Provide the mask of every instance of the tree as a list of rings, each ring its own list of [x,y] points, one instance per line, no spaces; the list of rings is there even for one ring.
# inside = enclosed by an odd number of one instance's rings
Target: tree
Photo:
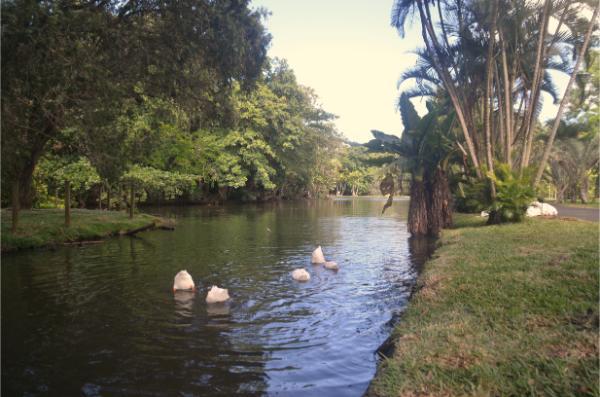
[[[37,2],[30,0],[15,0],[2,3],[2,143],[3,181],[12,181],[12,188],[19,189],[19,201],[26,208],[32,205],[31,184],[32,176],[38,161],[47,149],[49,140],[61,138],[62,131],[68,127],[78,127],[92,135],[97,126],[95,113],[114,115],[110,108],[120,109],[125,102],[139,99],[138,87],[151,97],[171,99],[193,113],[192,125],[199,126],[227,120],[230,109],[230,83],[235,80],[248,89],[261,72],[269,37],[261,23],[262,11],[251,11],[248,0],[147,2],[125,1],[60,2]]]
[[[449,97],[461,131],[466,153],[477,176],[481,179],[486,175],[485,169],[493,171],[495,161],[505,162],[522,173],[530,165],[536,132],[536,119],[542,100],[541,92],[546,91],[558,99],[547,70],[561,70],[571,75],[570,86],[589,45],[599,6],[593,2],[555,1],[546,0],[541,4],[535,2],[440,0],[396,0],[392,12],[392,23],[403,36],[405,24],[412,13],[418,15],[425,49],[419,52],[420,60],[415,70],[405,73],[404,78],[416,78],[420,89],[414,90],[410,94],[426,93],[430,95],[437,92],[437,87],[443,87]],[[544,169],[548,151],[552,146],[554,137],[552,132],[548,137],[544,154],[538,164],[538,172]],[[590,21],[580,19],[581,11],[590,6],[595,8]],[[557,121],[568,97],[568,91],[561,104]],[[556,27],[549,31],[551,18],[557,21]],[[537,176],[532,183],[540,181]]]
[[[586,59],[586,70],[577,74],[575,81],[576,85],[570,96],[570,105],[564,117],[560,122],[556,130],[556,142],[549,157],[549,170],[548,175],[557,188],[557,201],[562,203],[567,193],[573,201],[578,195],[584,203],[588,201],[589,174],[598,167],[598,151],[599,139],[598,124],[600,120],[600,113],[598,102],[600,76],[598,51],[590,51]]]
[[[198,177],[194,175],[184,174],[159,170],[151,167],[142,167],[138,165],[134,165],[120,180],[130,188],[129,209],[129,217],[133,217],[135,206],[135,199],[136,191],[142,190],[145,194],[157,192],[169,198],[173,198],[184,193],[184,192],[193,188],[198,181]]]
[[[411,174],[409,214],[408,219],[408,230],[413,235],[423,235],[438,236],[441,229],[450,226],[452,222],[452,214],[451,199],[447,173],[451,158],[456,152],[452,136],[452,129],[454,122],[454,115],[448,116],[445,107],[430,100],[427,104],[429,112],[423,118],[419,117],[407,94],[401,94],[399,102],[400,111],[405,128],[400,138],[377,131],[372,131],[375,138],[368,144],[369,148],[389,151],[400,154],[400,167]],[[393,193],[393,189],[387,184],[382,185],[382,193],[387,192]]]
[[[52,157],[47,156],[41,160],[40,166],[36,172],[41,173],[43,178],[49,183],[52,183],[57,190],[61,185],[63,188],[65,216],[65,226],[69,228],[71,219],[70,210],[72,205],[71,198],[71,192],[78,194],[82,194],[90,189],[91,187],[100,183],[100,178],[95,169],[86,158],[71,158],[73,159]]]
[[[595,136],[586,139],[576,138],[567,138],[558,140],[554,148],[550,163],[550,175],[557,189],[557,202],[562,202],[567,191],[573,198],[577,196],[585,203],[589,201],[588,195],[589,185],[589,174],[592,169],[598,166],[599,162],[598,155],[598,151],[600,148],[600,138],[597,134]]]

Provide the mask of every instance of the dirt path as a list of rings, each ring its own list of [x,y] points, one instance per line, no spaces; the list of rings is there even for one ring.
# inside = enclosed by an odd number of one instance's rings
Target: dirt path
[[[600,222],[600,209],[596,208],[571,207],[563,205],[558,204],[554,204],[558,211],[558,217],[571,217],[594,222]]]

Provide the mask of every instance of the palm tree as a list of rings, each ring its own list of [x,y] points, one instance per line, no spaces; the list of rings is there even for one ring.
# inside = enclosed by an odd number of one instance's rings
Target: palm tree
[[[557,202],[562,202],[567,191],[573,200],[578,194],[580,198],[585,204],[588,200],[589,178],[589,172],[599,164],[598,153],[600,146],[600,137],[597,135],[587,139],[581,139],[574,137],[570,137],[563,139],[557,141],[550,159],[550,176],[557,189]]]
[[[400,154],[400,159],[397,165],[401,170],[411,174],[409,214],[408,219],[408,229],[411,234],[416,236],[423,235],[438,236],[441,229],[452,225],[452,215],[451,198],[447,175],[447,171],[451,156],[456,152],[452,137],[450,135],[454,121],[454,114],[447,116],[447,108],[433,101],[427,103],[428,113],[423,118],[419,117],[407,94],[401,94],[399,101],[399,107],[405,129],[400,138],[377,131],[372,131],[375,138],[366,145],[373,150],[384,150]],[[382,184],[382,193],[393,194],[393,189],[388,188],[391,182],[386,178]],[[392,205],[389,201],[386,206]]]
[[[542,92],[547,91],[557,102],[558,96],[548,71],[554,69],[569,73],[571,77],[569,88],[589,44],[599,5],[595,5],[591,21],[582,21],[579,16],[584,8],[594,6],[594,1],[546,0],[542,3],[501,0],[488,2],[472,0],[395,0],[390,23],[403,35],[405,25],[412,16],[418,16],[425,49],[421,50],[417,67],[403,74],[403,79],[416,78],[420,89],[409,91],[410,96],[422,91],[432,95],[435,86],[443,86],[451,102],[460,129],[466,152],[479,178],[483,178],[483,165],[479,159],[485,159],[485,168],[493,171],[494,161],[500,160],[523,171],[531,163],[533,147],[537,132],[537,116],[541,108]],[[546,143],[546,148],[538,167],[543,170],[555,136],[551,133]],[[558,120],[566,103],[567,94],[561,101]],[[550,30],[552,17],[559,22]],[[569,57],[568,53],[574,53],[576,58]]]

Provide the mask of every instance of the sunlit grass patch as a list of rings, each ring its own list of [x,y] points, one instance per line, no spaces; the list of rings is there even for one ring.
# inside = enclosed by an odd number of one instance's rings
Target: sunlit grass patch
[[[457,228],[443,232],[442,245],[427,265],[420,281],[422,287],[415,295],[395,331],[396,345],[394,356],[384,362],[370,390],[371,394],[384,396],[505,395],[552,395],[561,396],[598,395],[598,224],[545,219],[529,219],[522,223],[480,227],[486,221],[471,215],[459,215],[456,220]]]
[[[64,210],[56,209],[33,210],[21,211],[19,215],[19,227],[16,234],[11,233],[11,225],[12,217],[10,211],[2,210],[1,228],[2,234],[1,242],[2,251],[6,251],[47,246],[71,242],[93,240],[128,231],[161,221],[161,219],[147,214],[137,214],[131,220],[125,212],[76,209],[71,210],[71,227],[65,228],[64,224]]]

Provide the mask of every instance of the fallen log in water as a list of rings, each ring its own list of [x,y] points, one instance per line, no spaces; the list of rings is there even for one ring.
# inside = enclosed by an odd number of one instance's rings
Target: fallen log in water
[[[147,230],[152,229],[156,227],[156,223],[154,221],[153,223],[134,229],[126,231],[122,234],[127,235],[134,235],[140,232]]]

